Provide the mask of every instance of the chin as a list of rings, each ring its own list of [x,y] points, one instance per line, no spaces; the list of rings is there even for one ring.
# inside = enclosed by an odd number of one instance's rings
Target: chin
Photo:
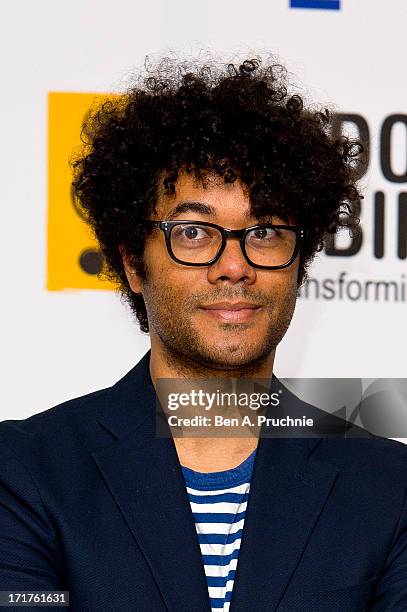
[[[209,349],[203,351],[202,357],[205,362],[219,368],[226,367],[240,367],[248,365],[252,363],[263,356],[261,349],[251,349],[241,343],[237,343],[217,345],[215,340]]]

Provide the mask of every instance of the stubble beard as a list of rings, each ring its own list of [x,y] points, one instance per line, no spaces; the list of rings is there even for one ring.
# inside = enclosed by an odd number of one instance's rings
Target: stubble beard
[[[210,339],[205,337],[205,330],[194,327],[193,320],[199,304],[206,303],[202,296],[194,295],[185,300],[163,286],[152,286],[148,283],[149,287],[145,286],[144,296],[150,328],[158,335],[163,347],[163,354],[168,366],[187,377],[194,376],[198,377],[221,376],[238,378],[254,376],[283,338],[290,324],[296,304],[296,292],[286,292],[284,305],[276,315],[275,306],[269,301],[264,307],[267,319],[264,336],[261,341],[251,345],[236,338],[236,333],[248,324],[219,323],[219,328],[224,330],[225,341],[220,345],[211,344]],[[223,288],[221,297],[216,296],[216,301],[222,299],[246,299],[252,301],[249,295],[233,296]],[[234,340],[228,342],[228,334],[235,336]],[[170,305],[176,305],[173,311]],[[241,336],[245,335],[243,330]]]

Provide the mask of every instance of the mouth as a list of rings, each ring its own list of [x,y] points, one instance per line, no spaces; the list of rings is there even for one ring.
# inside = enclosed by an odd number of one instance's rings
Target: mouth
[[[253,320],[261,309],[261,306],[245,302],[231,303],[223,302],[206,306],[201,306],[200,310],[210,317],[214,318],[221,321],[233,323],[241,323]]]

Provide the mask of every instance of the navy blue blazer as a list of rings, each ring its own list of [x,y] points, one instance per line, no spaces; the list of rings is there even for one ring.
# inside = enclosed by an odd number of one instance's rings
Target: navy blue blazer
[[[71,611],[162,612],[210,612],[209,598],[198,540],[179,461],[172,438],[155,437],[155,390],[149,376],[149,350],[137,365],[115,385],[66,402],[24,420],[8,420],[0,423],[0,590],[20,591],[69,590]],[[230,612],[308,612],[407,611],[407,446],[384,438],[270,438],[260,437],[231,604]]]

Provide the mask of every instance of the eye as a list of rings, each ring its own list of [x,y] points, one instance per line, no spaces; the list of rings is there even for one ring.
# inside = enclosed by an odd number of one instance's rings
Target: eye
[[[217,239],[217,233],[215,229],[208,226],[194,225],[179,225],[174,227],[172,235],[172,240],[179,244],[188,245],[200,245],[210,243],[216,239]]]
[[[199,226],[186,226],[180,230],[180,233],[187,239],[191,240],[195,240],[204,238],[209,235],[208,234],[204,229],[203,227]]]
[[[265,228],[258,228],[253,230],[248,234],[247,238],[251,241],[263,241],[265,242],[275,240],[278,236],[278,232],[274,228],[269,227]]]

